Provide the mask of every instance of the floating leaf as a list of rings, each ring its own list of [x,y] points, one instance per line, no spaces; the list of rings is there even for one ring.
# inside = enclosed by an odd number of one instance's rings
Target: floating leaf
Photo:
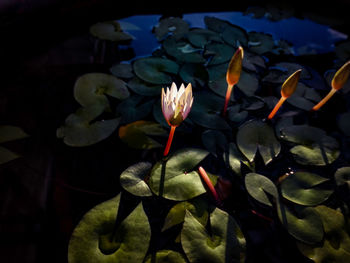
[[[149,174],[150,170],[151,170],[152,164],[148,162],[140,162],[129,167],[125,170],[124,170],[120,176],[120,183],[123,188],[130,193],[137,196],[152,196],[152,193],[149,187],[145,181],[145,177]]]
[[[16,140],[22,139],[28,137],[29,135],[23,131],[24,130],[19,127],[10,125],[0,125],[0,143],[3,143],[11,141]]]
[[[13,152],[9,150],[4,147],[0,146],[0,165],[4,164],[5,163],[9,162],[16,159],[20,157],[20,156]]]
[[[206,149],[216,157],[217,157],[217,153],[223,152],[228,142],[224,134],[221,132],[217,130],[207,130],[202,133],[202,142]]]
[[[206,45],[205,54],[205,55],[209,55],[212,57],[211,58],[208,63],[208,66],[216,65],[224,63],[230,61],[231,57],[235,53],[235,49],[231,46],[225,44],[219,43],[213,43]]]
[[[245,50],[244,53],[244,58],[242,62],[242,65],[245,70],[257,72],[260,70],[258,69],[265,69],[266,67],[265,61],[262,57],[262,56],[255,54]]]
[[[239,175],[241,175],[241,167],[242,163],[243,163],[249,167],[251,166],[243,154],[238,150],[237,146],[233,143],[229,143],[229,146],[227,151],[223,153],[223,158],[228,167],[235,173]]]
[[[165,58],[155,57],[148,57],[144,58],[140,58],[133,62],[133,67],[134,71],[137,76],[141,79],[149,83],[161,85],[170,84],[173,82],[171,74],[176,75],[179,69],[179,65],[173,61]]]
[[[308,206],[312,206],[317,205],[327,200],[334,190],[324,189],[321,185],[330,180],[313,173],[305,172],[296,172],[296,173],[289,175],[286,179],[282,181],[281,186],[281,192],[284,198],[288,199],[288,200],[298,204]]]
[[[154,104],[154,100],[151,100],[144,102],[142,96],[134,95],[123,101],[117,106],[116,112],[120,114],[121,114],[121,123],[128,123],[136,121],[144,118],[151,112],[153,104]]]
[[[310,79],[311,75],[307,69],[303,66],[299,64],[290,62],[280,62],[269,68],[269,72],[263,79],[264,82],[266,82],[278,84],[282,84],[289,76],[295,72],[300,69],[302,69],[300,77],[300,79]]]
[[[134,77],[132,65],[130,64],[123,64],[119,63],[114,65],[110,68],[110,72],[115,76],[119,78],[128,79]]]
[[[241,105],[237,104],[233,106],[228,108],[228,112],[227,116],[229,120],[235,123],[235,125],[238,125],[245,121],[248,116],[248,111],[242,110],[244,111],[240,111],[240,106]]]
[[[199,28],[193,28],[195,29],[191,29],[189,33],[188,32],[187,37],[189,41],[193,46],[198,47],[203,49],[206,45],[207,44],[211,42],[222,42],[222,40],[220,36],[215,32],[211,30]]]
[[[189,200],[206,192],[206,190],[197,171],[192,170],[209,154],[207,151],[200,149],[195,149],[187,148],[175,152],[166,162],[162,161],[155,164],[152,170],[149,185],[154,193],[167,199],[179,201]]]
[[[92,106],[79,108],[75,113],[69,115],[65,121],[65,124],[61,127],[57,129],[57,138],[63,138],[65,144],[70,146],[77,147],[88,146],[99,142],[105,139],[111,135],[116,129],[120,122],[120,118],[90,122],[101,114],[103,110],[97,105],[90,105]]]
[[[272,207],[273,206],[271,202],[270,203],[269,195],[275,198],[276,199],[278,199],[278,193],[277,189],[275,185],[270,179],[265,176],[255,173],[248,173],[245,177],[245,185],[248,192],[254,199],[264,204]]]
[[[188,211],[186,213],[183,228],[181,232],[181,243],[188,259],[193,263],[206,262],[216,263],[235,262],[244,262],[245,243],[245,239],[238,225],[230,215],[220,209],[216,208],[210,215],[211,233],[209,234],[204,226]]]
[[[249,50],[255,53],[259,54],[263,54],[271,51],[274,47],[274,41],[271,35],[263,33],[257,32],[249,32],[248,34],[249,38],[248,47],[249,45]]]
[[[155,255],[150,255],[146,258],[145,263],[185,263],[187,262],[183,256],[183,255],[178,252],[170,250],[159,250],[161,251],[157,251]]]
[[[322,221],[325,233],[323,242],[318,244],[313,245],[309,245],[299,242],[297,244],[299,249],[304,255],[312,260],[316,263],[325,263],[329,262],[336,263],[340,263],[347,262],[350,257],[350,238],[348,230],[347,232],[348,224],[348,219],[345,218],[343,214],[338,211],[322,205],[315,208]]]
[[[344,167],[337,169],[334,176],[336,183],[338,186],[347,185],[347,188],[350,189],[350,167],[348,166],[349,167]]]
[[[298,240],[303,242],[307,244],[314,244],[322,241],[324,234],[322,222],[318,214],[314,208],[310,207],[302,207],[294,206],[294,213],[286,206],[280,200],[277,204],[277,208],[278,216],[281,222],[291,235]]]
[[[113,235],[115,225],[116,217],[120,201],[120,194],[114,198],[104,202],[96,206],[84,215],[84,216],[74,230],[69,242],[68,255],[68,259],[69,263],[82,262],[92,263],[99,262],[138,262],[142,263],[147,252],[151,236],[151,231],[147,216],[144,211],[141,203],[124,219],[118,227],[114,237]]]
[[[157,40],[161,40],[165,38],[169,33],[171,33],[173,37],[177,40],[181,39],[189,30],[189,26],[188,23],[181,18],[177,17],[169,17],[161,19],[160,18],[159,24],[153,29],[156,36]]]
[[[92,105],[100,105],[101,108],[105,108],[109,106],[108,98],[105,96],[108,95],[122,100],[129,97],[129,92],[126,86],[125,82],[111,75],[103,73],[87,73],[78,78],[75,83],[74,88],[74,97],[82,106],[86,107]]]
[[[163,87],[162,85],[157,85],[146,82],[137,77],[135,77],[131,79],[127,84],[130,89],[136,93],[143,96],[157,96],[161,94],[161,91]]]
[[[350,136],[350,125],[349,121],[350,117],[350,112],[348,112],[340,114],[338,119],[337,122],[339,128],[346,136]]]
[[[162,144],[161,144],[149,136],[167,136],[167,132],[162,126],[157,123],[150,121],[139,120],[126,125],[119,128],[119,136],[124,143],[133,148],[140,149],[150,149],[162,147]]]
[[[253,162],[258,150],[265,164],[265,165],[272,161],[272,159],[278,155],[281,149],[280,143],[276,139],[273,128],[267,124],[260,121],[254,120],[245,123],[244,125],[239,128],[237,135],[237,145],[240,150],[247,158],[251,162]]]
[[[321,97],[315,89],[310,88],[304,84],[300,82],[299,82],[295,92],[288,98],[287,102],[292,105],[298,108],[308,111],[310,111],[313,107],[318,102],[322,99]]]
[[[247,46],[248,42],[248,35],[244,29],[238,26],[234,25],[229,25],[231,26],[227,26],[222,33],[222,37],[226,43],[237,48],[237,47],[242,46]]]
[[[190,119],[197,124],[204,127],[212,129],[227,130],[231,128],[224,119],[220,115],[220,113],[224,104],[224,99],[207,92],[194,93],[194,101],[192,109],[189,115]]]
[[[224,32],[225,28],[232,25],[229,22],[215,17],[205,16],[204,19],[205,24],[207,28],[213,31],[220,33]]]
[[[104,40],[115,41],[113,42],[129,41],[133,39],[134,38],[130,35],[122,31],[120,27],[119,22],[115,21],[109,21],[105,22],[100,22],[95,24],[90,27],[90,33],[94,36],[100,39]]]
[[[179,71],[179,74],[182,79],[184,83],[190,83],[195,87],[201,87],[205,86],[208,81],[209,77],[206,67],[204,65],[196,63],[187,63],[183,65],[182,65]]]

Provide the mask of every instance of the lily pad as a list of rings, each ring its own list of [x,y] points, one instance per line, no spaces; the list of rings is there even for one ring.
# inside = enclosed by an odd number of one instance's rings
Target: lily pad
[[[248,35],[246,31],[242,28],[238,26],[234,25],[229,25],[231,26],[227,26],[222,33],[222,37],[226,43],[227,43],[232,46],[237,48],[240,46],[247,46],[248,44]]]
[[[134,71],[137,76],[141,79],[149,83],[161,85],[170,84],[173,82],[172,75],[176,75],[179,69],[179,65],[173,61],[165,58],[155,57],[148,57],[144,58],[140,58],[133,62],[133,67]]]
[[[29,136],[26,132],[24,132],[22,128],[16,126],[8,125],[0,125],[0,143],[3,143],[15,140],[17,140],[25,138]]]
[[[202,133],[202,142],[206,149],[212,154],[216,157],[217,157],[217,153],[223,152],[228,142],[227,139],[223,133],[217,130],[207,130]]]
[[[201,126],[206,128],[223,130],[227,130],[231,129],[230,127],[224,119],[224,118],[220,116],[221,111],[224,106],[224,99],[212,94],[208,92],[199,92],[194,94],[194,102],[189,116],[192,121]]]
[[[308,70],[303,66],[297,63],[289,62],[281,62],[275,64],[269,68],[269,72],[263,79],[264,82],[266,82],[278,84],[282,84],[289,76],[301,68],[302,72],[301,70],[300,80],[306,79],[310,79],[312,77]]]
[[[110,72],[115,76],[119,78],[125,79],[129,79],[133,77],[134,77],[132,65],[130,64],[123,64],[119,63],[114,65],[110,68]]]
[[[235,144],[231,142],[232,143],[229,143],[228,149],[227,151],[223,153],[223,158],[227,166],[236,174],[241,175],[241,169],[242,163],[249,167],[250,167],[250,165],[248,161],[242,153],[240,152]]]
[[[166,137],[168,133],[160,124],[150,121],[139,120],[128,124],[119,128],[119,136],[121,140],[129,146],[136,149],[150,149],[162,147],[164,146],[149,136],[162,136]]]
[[[339,128],[345,135],[350,137],[350,125],[349,121],[350,117],[350,112],[348,112],[340,114],[338,119],[337,122]]]
[[[299,242],[297,243],[298,247],[302,254],[314,261],[316,263],[325,263],[329,262],[340,263],[347,262],[350,257],[350,238],[348,230],[347,232],[348,224],[348,219],[346,219],[342,213],[338,211],[323,205],[315,207],[315,209],[319,215],[322,221],[325,233],[323,242],[319,244],[311,245]]]
[[[204,49],[205,45],[211,42],[222,42],[220,35],[215,32],[211,30],[199,28],[193,28],[195,29],[191,29],[189,33],[188,32],[187,37],[189,41],[193,46]]]
[[[287,100],[288,103],[298,108],[306,111],[310,111],[322,98],[321,97],[315,89],[310,88],[304,84],[300,82],[300,84],[299,82],[295,91]]]
[[[179,71],[179,74],[182,79],[184,83],[191,83],[194,88],[198,87],[200,88],[204,86],[205,86],[208,81],[209,77],[209,75],[205,66],[201,64],[195,63],[184,63],[186,64],[182,65]]]
[[[177,40],[181,39],[189,30],[189,24],[181,18],[177,17],[169,17],[161,19],[160,18],[159,24],[153,28],[154,33],[158,41],[162,40],[163,39],[169,34],[170,34]]]
[[[145,179],[151,170],[152,164],[148,162],[141,162],[128,167],[125,171],[124,170],[120,176],[120,183],[123,188],[130,193],[136,196],[152,196],[152,193],[149,187],[145,181]]]
[[[170,250],[159,250],[161,251],[157,251],[155,255],[150,255],[146,258],[145,263],[185,263],[187,262],[184,257],[183,255],[178,252]]]
[[[194,169],[209,153],[203,149],[185,148],[176,152],[166,161],[161,161],[155,164],[152,170],[149,185],[151,189],[155,194],[171,200],[182,201],[188,200],[207,192],[201,180],[199,173]]]
[[[132,36],[122,31],[118,21],[108,21],[106,22],[100,22],[95,24],[90,27],[90,31],[91,35],[103,40],[107,40],[117,42],[121,42],[130,41],[134,38]]]
[[[144,81],[137,77],[133,77],[127,84],[127,85],[131,90],[140,95],[145,96],[157,96],[161,94],[161,91],[164,87],[161,85],[152,84]]]
[[[211,233],[209,234],[204,226],[188,211],[186,213],[183,228],[181,232],[181,243],[188,259],[193,263],[208,262],[214,263],[237,262],[244,262],[245,244],[245,239],[236,221],[227,213],[217,208],[210,214]]]
[[[210,58],[208,64],[208,66],[216,65],[221,64],[227,62],[229,62],[231,58],[235,52],[235,49],[231,46],[225,44],[219,43],[211,43],[207,45],[206,44],[205,53],[204,53],[207,57],[209,54]]]
[[[5,163],[9,162],[16,159],[20,157],[19,155],[9,150],[4,147],[0,146],[0,165],[4,164]]]
[[[266,64],[265,61],[262,56],[252,53],[246,50],[244,50],[244,58],[242,62],[242,65],[243,69],[250,71],[257,72],[261,69],[265,69],[266,68]]]
[[[154,103],[154,99],[152,100],[144,101],[142,96],[134,95],[121,102],[117,107],[116,112],[120,114],[121,114],[121,123],[128,123],[143,119],[144,118],[152,111],[152,107]]]
[[[314,207],[302,207],[294,206],[294,213],[285,205],[284,205],[281,200],[277,204],[277,208],[278,216],[281,222],[291,235],[298,240],[303,242],[307,244],[315,244],[322,241],[324,234],[322,221]]]
[[[59,128],[57,130],[56,134],[58,138],[63,138],[64,143],[70,146],[77,147],[89,146],[99,142],[105,139],[111,135],[116,129],[120,122],[120,118],[90,122],[102,113],[103,109],[96,105],[90,105],[92,106],[79,108],[75,113],[69,115],[65,121],[65,124]]]
[[[101,108],[106,108],[110,105],[106,95],[108,95],[121,100],[126,99],[130,95],[125,83],[125,82],[111,75],[103,73],[87,73],[78,78],[75,83],[74,88],[74,96],[76,100],[81,105],[85,107],[92,105],[100,105]]]
[[[346,166],[348,167],[344,167],[337,169],[334,176],[336,183],[338,186],[347,185],[347,188],[350,189],[350,166]]]
[[[258,150],[266,166],[270,162],[280,153],[281,146],[275,136],[273,128],[267,124],[261,121],[254,120],[244,123],[239,129],[237,135],[237,145],[240,150],[246,157],[252,163]]]
[[[255,173],[248,173],[245,177],[245,186],[249,194],[256,200],[268,206],[272,207],[274,205],[270,202],[269,195],[275,198],[276,199],[278,199],[278,193],[277,189],[275,185],[270,179],[265,176]]]
[[[320,204],[328,199],[333,192],[333,190],[323,188],[323,183],[324,183],[330,180],[313,173],[305,172],[297,172],[290,175],[281,183],[281,192],[283,197],[295,203],[306,206],[314,206]]]
[[[147,216],[144,211],[141,203],[125,218],[117,228],[115,235],[113,233],[120,201],[120,194],[114,198],[104,202],[96,206],[84,215],[84,216],[74,230],[69,242],[68,255],[68,259],[69,263],[82,262],[92,263],[99,262],[105,262],[109,263],[116,262],[138,262],[142,263],[146,255],[148,249],[151,236],[151,231]]]
[[[205,16],[204,18],[204,22],[207,28],[211,30],[219,33],[223,33],[226,28],[227,27],[232,25],[227,21],[220,19],[216,17],[209,16]]]
[[[250,32],[249,31],[248,36],[249,41],[248,42],[249,50],[259,55],[264,54],[271,51],[274,47],[274,41],[273,37],[269,34],[267,34],[259,32]]]

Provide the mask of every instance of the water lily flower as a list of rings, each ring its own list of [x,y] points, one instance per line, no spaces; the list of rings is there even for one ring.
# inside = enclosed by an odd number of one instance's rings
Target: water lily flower
[[[332,88],[328,94],[316,105],[311,109],[314,111],[316,111],[320,109],[336,92],[342,88],[348,79],[350,74],[350,61],[348,61],[337,71],[332,80],[331,84]]]
[[[180,125],[184,121],[188,115],[191,109],[193,101],[192,90],[192,86],[190,82],[186,88],[182,83],[179,90],[177,90],[177,85],[173,82],[170,89],[167,88],[166,92],[162,88],[161,103],[162,111],[165,119],[171,128],[169,136],[166,147],[164,152],[164,156],[168,155],[176,127]]]
[[[296,71],[286,79],[282,85],[281,92],[281,97],[279,101],[271,112],[268,117],[268,119],[272,119],[282,105],[286,99],[290,97],[295,91],[297,87],[298,82],[300,77],[301,71],[301,69],[300,69]]]
[[[232,57],[227,70],[226,77],[226,81],[228,85],[225,99],[225,103],[223,111],[223,115],[225,116],[226,114],[227,108],[231,95],[234,85],[236,85],[239,81],[242,69],[242,62],[244,55],[243,48],[239,47],[236,51],[234,55]]]

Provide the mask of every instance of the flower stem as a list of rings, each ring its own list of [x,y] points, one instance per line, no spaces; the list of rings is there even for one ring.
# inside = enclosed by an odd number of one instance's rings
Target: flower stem
[[[221,203],[220,199],[215,189],[205,170],[200,166],[198,170],[201,177],[202,178],[209,189],[214,198],[218,205]]]
[[[334,94],[337,90],[333,88],[332,88],[328,94],[316,105],[311,109],[314,111],[316,111],[320,109]]]
[[[271,112],[268,117],[268,119],[272,119],[282,105],[287,98],[282,96],[279,101],[275,106],[273,110]]]
[[[224,107],[223,112],[223,116],[226,116],[226,113],[229,101],[230,101],[231,94],[233,89],[233,85],[228,85],[226,94]]]
[[[169,152],[170,148],[173,138],[176,126],[171,126],[171,128],[168,139],[165,150],[164,151],[164,152],[163,156],[167,156]]]

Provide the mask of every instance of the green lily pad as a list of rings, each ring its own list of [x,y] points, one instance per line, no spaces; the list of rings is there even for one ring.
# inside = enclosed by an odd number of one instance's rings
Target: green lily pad
[[[221,132],[217,130],[207,130],[202,133],[202,142],[206,149],[212,154],[216,157],[217,157],[217,153],[223,152],[228,142],[226,136]]]
[[[207,128],[212,129],[227,130],[231,129],[230,127],[224,119],[220,114],[224,106],[224,99],[212,94],[208,92],[199,92],[194,94],[194,102],[189,116],[192,121],[201,126]]]
[[[322,221],[325,233],[323,242],[318,244],[313,245],[309,245],[304,243],[299,242],[297,243],[298,247],[302,254],[314,261],[316,263],[325,263],[329,262],[336,263],[340,263],[347,262],[350,257],[350,236],[348,230],[348,221],[341,212],[322,205],[315,208]]]
[[[281,62],[273,65],[273,66],[269,68],[269,72],[263,79],[264,82],[274,83],[277,84],[281,84],[292,74],[296,71],[300,69],[302,70],[301,72],[300,79],[309,79],[312,77],[309,71],[303,66],[297,63],[289,62]]]
[[[305,172],[296,172],[296,173],[289,175],[286,179],[282,181],[281,186],[281,192],[283,197],[293,202],[301,205],[310,206],[314,206],[320,204],[328,199],[333,192],[333,190],[326,189],[321,185],[330,180],[313,173]]]
[[[146,82],[137,77],[135,77],[131,79],[127,84],[128,87],[137,94],[144,96],[159,96],[161,93],[162,88],[164,88],[165,87],[161,85],[157,85]]]
[[[119,128],[119,136],[121,140],[129,146],[136,149],[151,149],[156,148],[163,147],[163,145],[157,141],[151,138],[150,136],[162,136],[167,137],[168,133],[160,124],[150,121],[139,120],[128,124]]]
[[[210,214],[211,233],[209,234],[204,226],[188,211],[186,213],[182,231],[181,232],[181,243],[188,259],[193,263],[209,262],[214,263],[237,262],[244,262],[245,244],[245,239],[236,221],[227,213],[217,208]]]
[[[111,75],[112,74],[118,78],[126,79],[130,79],[130,78],[134,77],[132,65],[130,64],[123,64],[119,63],[114,65],[110,68]]]
[[[237,135],[237,145],[240,150],[246,157],[252,163],[258,150],[266,166],[270,162],[280,153],[281,146],[275,136],[273,128],[267,124],[261,121],[254,120],[244,123],[239,129]]]
[[[78,78],[75,83],[74,88],[74,96],[76,100],[81,105],[85,107],[92,105],[100,105],[101,108],[107,108],[109,105],[108,98],[105,96],[108,95],[121,100],[125,99],[129,96],[129,92],[126,86],[125,82],[111,75],[103,73],[87,73]]]
[[[320,166],[327,165],[333,162],[338,158],[340,153],[339,149],[339,145],[337,141],[333,138],[327,135],[323,130],[318,128],[305,125],[293,125],[281,129],[280,134],[281,134],[280,138],[282,139],[296,144],[300,144],[290,149],[295,161],[303,165],[311,165]]]
[[[143,119],[144,118],[152,111],[152,107],[154,103],[154,99],[146,101],[144,101],[142,96],[134,95],[123,101],[117,106],[116,111],[118,113],[121,115],[121,123],[128,123]]]
[[[191,29],[187,35],[187,37],[189,41],[193,46],[204,49],[205,45],[211,42],[222,42],[220,35],[215,32],[211,30],[200,28],[193,28],[195,29]]]
[[[190,211],[193,216],[204,226],[207,224],[209,216],[209,205],[207,201],[202,199],[203,198],[194,198],[194,199],[187,201],[185,201],[178,203],[171,208],[168,213],[165,219],[162,231],[164,231],[176,225],[183,223],[186,214],[186,210]]]
[[[205,54],[206,55],[210,55],[211,57],[208,62],[208,66],[211,66],[221,64],[227,62],[229,62],[235,52],[235,49],[231,46],[225,44],[219,43],[211,43],[206,45]]]
[[[9,150],[4,147],[0,146],[0,165],[4,164],[5,163],[9,162],[16,159],[20,157],[19,155]]]
[[[58,138],[63,138],[64,143],[70,146],[76,147],[80,147],[92,145],[101,141],[105,139],[111,135],[116,129],[120,122],[120,118],[90,122],[102,113],[103,109],[96,105],[90,105],[92,106],[79,108],[75,113],[69,115],[65,121],[65,124],[59,128],[57,130],[56,134]]]
[[[322,221],[314,207],[302,207],[294,206],[294,213],[286,206],[280,200],[277,204],[277,208],[278,216],[280,220],[283,225],[292,236],[298,240],[303,242],[307,244],[315,244],[322,241],[324,234]]]
[[[151,170],[152,164],[148,162],[141,162],[128,167],[125,171],[124,170],[120,176],[120,183],[123,188],[130,193],[136,196],[152,196],[152,193],[149,187],[145,181],[145,179]]]
[[[149,83],[161,85],[170,84],[173,82],[172,75],[176,75],[179,69],[179,65],[173,61],[165,58],[155,57],[148,57],[144,58],[140,58],[134,61],[133,66],[134,71],[137,76],[141,79]]]
[[[202,55],[200,52],[202,51],[201,49],[197,49],[192,47],[189,42],[183,41],[176,41],[176,40],[172,38],[168,38],[163,41],[163,47],[165,51],[169,56],[182,63],[202,63],[202,64],[206,62],[206,60]]]
[[[194,88],[197,87],[201,87],[205,86],[208,81],[209,77],[206,67],[204,65],[196,63],[184,63],[186,64],[182,65],[179,71],[179,74],[182,79],[184,83],[191,83]]]
[[[16,126],[8,125],[0,125],[0,143],[3,143],[15,140],[17,140],[25,138],[29,136],[28,134],[24,132],[22,128]]]
[[[161,251],[157,251],[155,255],[150,255],[146,257],[145,263],[185,263],[187,262],[183,255],[178,252],[170,250],[159,250]]]
[[[259,32],[250,32],[249,31],[248,36],[249,41],[248,42],[249,50],[259,55],[264,54],[271,51],[274,47],[274,41],[273,37],[269,34],[267,34]]]
[[[349,121],[350,117],[350,112],[348,112],[340,114],[338,119],[337,122],[339,128],[345,135],[350,137],[350,125]]]
[[[93,36],[103,40],[107,40],[117,42],[121,42],[130,41],[134,38],[132,36],[124,32],[122,32],[121,28],[118,22],[116,21],[109,21],[105,22],[100,22],[95,24],[90,27],[90,32]]]
[[[249,167],[251,166],[250,164],[243,154],[240,152],[235,144],[231,142],[232,143],[229,143],[228,149],[227,151],[223,153],[223,158],[227,166],[236,174],[241,176],[241,169],[242,163]]]
[[[203,184],[199,174],[196,170],[192,170],[209,154],[207,151],[200,149],[185,148],[174,153],[170,157],[166,162],[162,161],[155,164],[152,170],[149,185],[151,189],[155,194],[171,200],[182,201],[189,200],[206,192],[206,188]]]
[[[247,46],[248,44],[248,35],[246,31],[242,28],[238,26],[234,25],[229,25],[231,26],[227,26],[222,33],[222,37],[225,42],[232,46],[236,47],[236,48],[240,46]]]
[[[124,219],[118,227],[114,236],[112,236],[120,201],[120,194],[114,198],[104,202],[96,206],[86,213],[74,230],[69,242],[68,255],[68,259],[69,263],[82,262],[92,263],[99,262],[103,263],[122,262],[138,262],[142,263],[146,255],[148,249],[151,236],[151,231],[147,216],[144,211],[141,203]]]
[[[336,183],[338,186],[347,185],[348,189],[350,189],[350,166],[346,167],[344,167],[337,169],[334,176]]]
[[[169,33],[177,40],[181,39],[189,30],[189,24],[181,18],[177,17],[168,17],[166,18],[160,19],[159,24],[154,27],[153,31],[158,41],[159,41],[165,38]]]
[[[275,198],[276,199],[278,199],[278,193],[277,189],[275,185],[270,179],[265,176],[255,173],[248,173],[245,177],[245,186],[249,194],[256,200],[268,206],[273,206],[267,194],[268,194]]]

